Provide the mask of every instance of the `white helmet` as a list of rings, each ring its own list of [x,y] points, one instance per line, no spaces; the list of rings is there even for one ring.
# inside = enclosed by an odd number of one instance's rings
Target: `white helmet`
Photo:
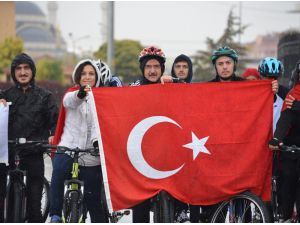
[[[100,86],[108,86],[112,78],[112,75],[110,70],[107,64],[102,61],[100,59],[98,60],[94,60],[94,62],[97,66],[100,72],[100,82],[101,82]]]

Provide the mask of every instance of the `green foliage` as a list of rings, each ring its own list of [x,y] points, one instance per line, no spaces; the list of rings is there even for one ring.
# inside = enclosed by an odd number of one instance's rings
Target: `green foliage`
[[[0,72],[1,72],[5,71],[3,70],[10,67],[11,63],[15,56],[23,52],[23,41],[19,38],[7,38],[1,43],[0,44]]]
[[[63,71],[61,62],[53,59],[41,59],[37,64],[37,70],[36,79],[39,80],[48,80],[62,82],[63,80]]]
[[[140,52],[143,48],[139,41],[129,40],[116,40],[115,42],[114,40],[115,48],[115,56],[113,62],[114,69],[114,73],[118,76],[126,83],[132,82],[137,79],[140,75],[141,73],[140,72],[138,60],[138,56]],[[106,62],[107,56],[107,43],[104,43],[99,49],[98,51],[94,53],[94,56]]]
[[[211,62],[211,56],[214,50],[218,49],[220,47],[224,46],[228,46],[233,49],[238,53],[239,57],[239,62],[237,67],[237,71],[238,75],[241,71],[243,71],[245,67],[243,62],[240,58],[245,55],[246,48],[241,45],[238,41],[235,41],[235,39],[238,35],[242,35],[247,26],[239,26],[239,22],[237,22],[238,18],[234,16],[232,10],[230,10],[229,15],[227,21],[227,26],[223,34],[219,39],[215,41],[207,36],[206,43],[207,47],[206,51],[201,50],[197,51],[196,55],[192,57],[193,59],[194,74],[195,80],[200,81],[208,81],[214,78],[215,74],[215,70]]]

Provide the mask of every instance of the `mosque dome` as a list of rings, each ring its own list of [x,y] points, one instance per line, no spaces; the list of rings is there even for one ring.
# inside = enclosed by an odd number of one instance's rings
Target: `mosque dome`
[[[42,11],[35,3],[27,1],[16,1],[15,3],[16,8],[15,8],[17,16],[18,15],[33,15],[45,17],[45,15]]]
[[[16,32],[17,36],[23,40],[24,44],[25,51],[32,56],[37,58],[42,57],[45,55],[56,57],[62,57],[66,51],[66,44],[58,29],[48,22],[45,14],[36,3],[27,1],[15,1],[16,19]]]

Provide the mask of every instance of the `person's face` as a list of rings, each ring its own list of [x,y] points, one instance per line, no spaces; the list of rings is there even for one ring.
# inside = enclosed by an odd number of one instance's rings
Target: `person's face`
[[[256,76],[252,75],[251,75],[247,77],[246,76],[246,80],[258,80]]]
[[[92,87],[95,86],[96,80],[96,73],[94,67],[90,65],[85,65],[81,73],[80,82],[79,82],[81,86],[85,86],[88,85]]]
[[[148,60],[145,66],[144,70],[144,74],[145,78],[151,82],[157,82],[161,76],[162,75],[161,70],[161,66],[158,60],[154,59],[149,59],[151,60]]]
[[[174,66],[174,70],[175,74],[178,78],[183,80],[187,78],[188,76],[189,69],[188,64],[186,61],[179,61],[181,62],[177,62]]]
[[[33,76],[31,68],[29,64],[19,64],[15,69],[15,77],[18,82],[20,85],[25,86],[30,82]]]
[[[222,56],[217,59],[215,64],[217,72],[220,77],[225,79],[228,78],[233,75],[234,69],[234,62],[232,58],[226,56]]]

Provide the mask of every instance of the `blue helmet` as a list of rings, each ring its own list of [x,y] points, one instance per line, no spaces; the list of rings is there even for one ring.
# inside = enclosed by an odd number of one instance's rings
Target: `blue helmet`
[[[267,58],[262,59],[259,64],[258,69],[259,72],[262,77],[271,77],[278,78],[283,72],[283,64],[278,59],[270,57],[265,57]]]

